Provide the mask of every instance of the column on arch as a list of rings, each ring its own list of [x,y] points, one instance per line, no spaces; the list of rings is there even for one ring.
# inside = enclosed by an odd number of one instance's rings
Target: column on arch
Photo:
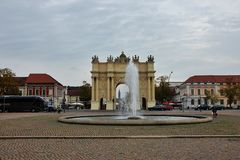
[[[99,81],[99,79],[100,78],[96,77],[96,89],[95,90],[96,94],[96,98],[95,96],[96,101],[99,101],[99,83],[98,85]]]
[[[148,101],[151,101],[151,86],[150,77],[148,77],[148,88],[147,86],[148,92]]]
[[[112,76],[111,81],[111,95],[110,100],[112,101],[114,97],[114,92],[115,94],[114,90],[115,92],[114,82],[114,78]]]
[[[95,84],[95,77],[92,77],[92,101],[93,101],[97,100],[95,98],[95,87],[96,89]]]
[[[151,84],[152,92],[152,101],[155,101],[155,86],[154,77],[151,77],[152,81],[151,79],[152,84],[151,82],[152,86]]]
[[[107,77],[107,100],[110,100],[110,87],[111,89],[110,84],[110,77]]]

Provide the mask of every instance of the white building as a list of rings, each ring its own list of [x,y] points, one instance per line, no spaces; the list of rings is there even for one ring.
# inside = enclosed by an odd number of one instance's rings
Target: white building
[[[240,75],[196,75],[187,79],[183,84],[179,86],[179,94],[184,108],[193,108],[201,104],[213,105],[213,104],[210,100],[206,100],[206,96],[205,93],[207,89],[211,94],[218,96],[219,101],[217,104],[226,106],[227,108],[229,105],[227,99],[227,98],[220,94],[220,90],[224,88],[229,84],[236,85],[240,85]],[[234,99],[234,103],[232,105],[233,107],[237,107],[240,103],[239,101],[235,100]]]

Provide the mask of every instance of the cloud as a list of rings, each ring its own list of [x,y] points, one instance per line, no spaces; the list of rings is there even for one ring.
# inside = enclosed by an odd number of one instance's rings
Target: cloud
[[[22,0],[21,2],[17,0],[5,0],[1,2],[0,11],[0,17],[1,21],[0,30],[0,53],[1,57],[0,61],[1,67],[9,67],[16,70],[17,75],[22,75],[31,72],[49,72],[55,76],[66,85],[77,85],[87,78],[90,82],[91,58],[94,54],[98,55],[101,61],[106,61],[107,55],[119,56],[121,51],[125,51],[127,55],[131,56],[135,54],[139,55],[142,61],[146,61],[147,56],[151,54],[155,56],[155,61],[156,75],[167,75],[174,70],[173,79],[183,81],[193,74],[204,73],[219,73],[218,68],[210,65],[218,66],[221,68],[222,73],[236,73],[240,65],[236,60],[240,58],[238,52],[240,48],[237,42],[240,42],[240,1],[231,0],[227,2],[223,0],[205,0],[201,1],[195,0],[191,1],[163,0],[164,1],[152,0],[148,1],[142,0],[135,0],[131,1],[125,0],[120,1],[106,0],[92,0],[88,1],[78,0],[48,0],[44,1]],[[206,67],[196,65],[197,63],[204,64]],[[221,67],[222,62],[225,67]]]

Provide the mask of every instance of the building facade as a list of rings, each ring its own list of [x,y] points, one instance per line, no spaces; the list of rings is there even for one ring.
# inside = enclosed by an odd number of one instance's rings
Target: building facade
[[[21,95],[26,96],[40,96],[44,98],[45,100],[49,101],[53,101],[56,108],[63,100],[65,94],[65,90],[64,86],[48,74],[35,74],[31,73],[28,77],[16,77],[16,79],[18,83],[20,92],[21,92]]]
[[[78,86],[68,86],[67,85],[65,94],[66,96],[66,101],[67,105],[69,103],[80,102],[80,96],[81,88]]]
[[[231,84],[234,85],[240,85],[240,75],[196,75],[187,79],[183,84],[179,86],[179,94],[184,108],[194,108],[199,105],[204,104],[210,105],[208,106],[215,105],[210,101],[212,100],[207,100],[205,92],[208,91],[211,95],[215,95],[217,96],[219,101],[217,103],[218,105],[222,105],[225,107],[229,107],[228,101],[227,97],[226,97],[220,93],[220,90],[227,87],[227,85]],[[233,104],[232,105],[233,107],[237,107],[240,105],[240,101],[236,99],[235,99]]]

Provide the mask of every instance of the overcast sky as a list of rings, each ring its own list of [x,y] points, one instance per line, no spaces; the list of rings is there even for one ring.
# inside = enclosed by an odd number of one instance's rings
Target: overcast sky
[[[172,71],[171,81],[184,81],[189,77],[193,75],[204,74],[240,74],[240,0],[0,0],[0,68],[8,67],[14,71],[17,76],[28,76],[29,73],[47,73],[64,85],[82,85],[83,80],[90,82],[91,57],[96,54],[102,62],[106,61],[108,55],[112,55],[115,57],[120,55],[121,51],[125,52],[127,56],[139,55],[141,61],[146,61],[148,55],[152,54],[155,58],[155,64],[156,76],[167,75]]]

